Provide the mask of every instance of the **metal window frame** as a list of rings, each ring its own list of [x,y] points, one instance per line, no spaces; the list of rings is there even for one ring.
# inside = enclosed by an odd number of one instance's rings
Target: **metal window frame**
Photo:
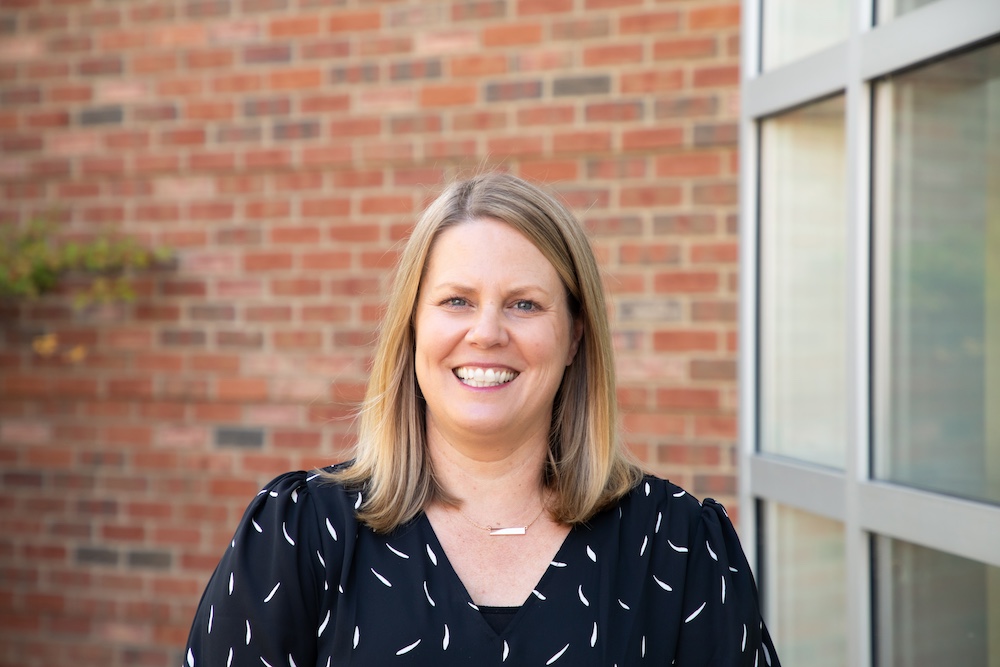
[[[845,529],[848,665],[873,666],[873,609],[872,536],[884,535],[1000,567],[1000,507],[874,480],[870,476],[873,394],[871,375],[873,277],[871,271],[873,220],[871,193],[873,155],[872,118],[872,80],[1000,36],[1000,3],[995,0],[939,0],[874,27],[874,0],[850,0],[850,31],[845,41],[767,72],[760,71],[762,2],[779,0],[742,0],[742,58],[740,132],[740,263],[739,460],[741,535],[746,552],[759,571],[758,502],[775,502],[842,522]],[[845,94],[848,177],[848,259],[845,280],[849,295],[848,321],[844,332],[849,358],[848,438],[844,470],[832,470],[760,453],[758,439],[759,369],[759,123],[763,118],[836,93]]]

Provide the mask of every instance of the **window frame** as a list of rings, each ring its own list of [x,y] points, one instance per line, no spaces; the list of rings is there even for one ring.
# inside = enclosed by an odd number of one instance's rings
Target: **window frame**
[[[872,270],[875,215],[872,202],[874,80],[1000,36],[1000,3],[995,0],[939,0],[875,26],[874,0],[850,0],[849,34],[843,42],[766,72],[761,69],[762,0],[742,2],[742,54],[740,130],[740,207],[739,488],[741,540],[762,580],[768,574],[762,570],[759,502],[777,502],[844,523],[848,664],[871,667],[874,661],[873,589],[879,585],[872,577],[873,536],[883,535],[1000,567],[1000,507],[872,479],[871,470],[875,389],[873,383],[875,335],[886,335],[873,329],[876,287]],[[759,309],[760,289],[759,252],[760,122],[767,117],[836,94],[845,94],[846,121],[848,255],[845,280],[848,290],[847,324],[843,333],[848,347],[848,439],[842,472],[759,452]]]

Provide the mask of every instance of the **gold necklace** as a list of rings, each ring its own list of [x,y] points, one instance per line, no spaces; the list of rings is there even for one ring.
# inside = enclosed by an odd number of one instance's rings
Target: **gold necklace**
[[[461,508],[457,508],[462,517],[472,525],[482,530],[488,531],[490,536],[522,536],[526,534],[528,528],[532,526],[540,517],[545,509],[544,502],[542,507],[533,519],[525,525],[521,526],[499,527],[501,526],[484,526],[476,522],[465,513]]]

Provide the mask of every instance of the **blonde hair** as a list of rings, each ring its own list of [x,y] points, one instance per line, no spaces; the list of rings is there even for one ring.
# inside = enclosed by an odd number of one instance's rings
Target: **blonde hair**
[[[420,284],[431,248],[439,233],[447,227],[482,218],[501,220],[527,237],[555,268],[565,287],[571,316],[582,323],[582,338],[573,362],[567,367],[555,399],[545,477],[552,499],[547,508],[554,520],[571,525],[588,521],[596,512],[615,503],[641,480],[642,472],[625,451],[619,439],[613,354],[604,293],[599,270],[587,237],[571,213],[554,198],[536,186],[511,175],[497,171],[452,184],[424,211],[403,249],[389,295],[386,314],[380,326],[373,364],[359,421],[359,434],[353,463],[329,476],[349,486],[363,488],[364,501],[358,512],[359,519],[378,532],[389,532],[415,517],[432,499],[455,504],[437,483],[425,445],[425,405],[418,388],[414,368],[414,315]]]

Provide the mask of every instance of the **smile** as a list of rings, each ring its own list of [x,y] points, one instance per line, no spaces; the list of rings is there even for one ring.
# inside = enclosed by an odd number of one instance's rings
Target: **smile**
[[[459,367],[452,372],[466,385],[479,388],[499,386],[508,383],[518,376],[517,372],[511,370],[486,368]]]

